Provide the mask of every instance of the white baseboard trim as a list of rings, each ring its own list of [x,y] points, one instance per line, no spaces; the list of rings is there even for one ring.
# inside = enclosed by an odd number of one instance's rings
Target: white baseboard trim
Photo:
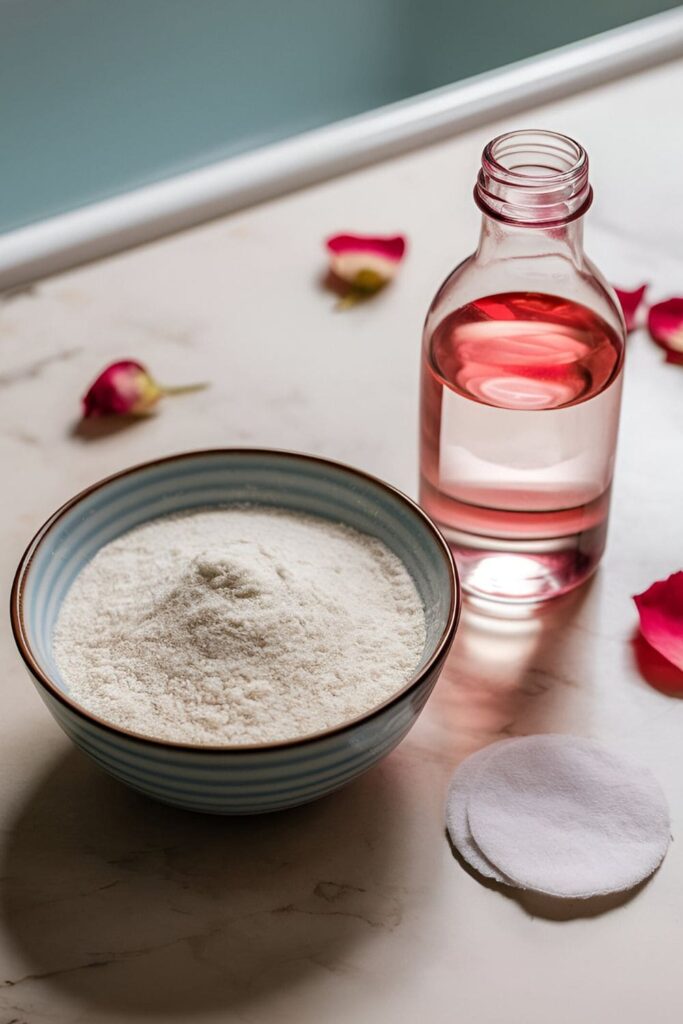
[[[425,144],[441,140],[464,129],[683,55],[683,8],[678,8],[420,96],[355,117],[54,217],[0,236],[0,291],[19,288],[35,280],[126,249]]]

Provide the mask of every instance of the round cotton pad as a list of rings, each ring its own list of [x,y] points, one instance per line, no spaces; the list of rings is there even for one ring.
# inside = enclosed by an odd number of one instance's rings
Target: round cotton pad
[[[650,875],[664,858],[670,838],[669,810],[658,782],[648,770],[619,759],[590,740],[569,736],[549,735],[528,737],[503,745],[497,745],[480,766],[468,805],[468,819],[472,837],[484,856],[519,886],[555,896],[581,898],[629,889]]]
[[[471,791],[481,767],[494,749],[513,741],[506,740],[482,749],[466,758],[459,766],[452,777],[448,792],[446,804],[446,824],[451,841],[465,860],[482,875],[502,883],[510,883],[482,853],[474,841],[469,828],[467,810]]]

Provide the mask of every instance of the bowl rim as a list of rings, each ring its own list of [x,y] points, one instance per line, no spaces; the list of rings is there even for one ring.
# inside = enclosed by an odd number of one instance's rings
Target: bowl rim
[[[459,577],[449,546],[434,522],[418,504],[397,488],[375,476],[341,462],[323,457],[277,448],[230,447],[190,450],[138,463],[111,474],[84,488],[60,506],[37,530],[21,556],[13,581],[10,598],[10,616],[13,635],[20,654],[30,673],[47,692],[79,717],[109,732],[148,746],[200,754],[253,754],[297,748],[338,736],[378,716],[418,688],[450,647],[458,625],[462,604],[462,595]],[[448,617],[434,650],[423,667],[409,678],[399,690],[377,706],[337,726],[290,740],[244,744],[210,744],[173,741],[149,736],[114,724],[89,711],[60,690],[43,669],[32,651],[24,623],[23,608],[24,585],[34,557],[41,544],[59,521],[86,498],[117,480],[164,465],[201,458],[223,457],[232,455],[247,455],[293,459],[300,462],[320,464],[373,484],[399,500],[427,529],[436,543],[448,571],[450,586],[450,600]]]

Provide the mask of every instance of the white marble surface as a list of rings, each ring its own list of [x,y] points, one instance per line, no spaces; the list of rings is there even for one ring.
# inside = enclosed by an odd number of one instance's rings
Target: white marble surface
[[[640,332],[631,337],[611,536],[603,567],[589,587],[530,623],[496,623],[466,612],[449,665],[419,724],[395,754],[348,789],[314,806],[260,819],[224,820],[191,816],[147,802],[104,776],[69,746],[28,682],[4,622],[0,650],[3,684],[0,755],[0,1024],[178,1021],[271,1024],[428,1021],[476,1024],[567,1024],[574,1021],[678,1024],[683,1013],[680,961],[683,907],[683,702],[650,686],[637,666],[631,595],[681,565],[683,377]],[[627,285],[650,279],[655,297],[683,292],[683,139],[677,120],[683,63],[622,81],[41,285],[0,305],[0,447],[3,478],[1,571],[5,589],[28,536],[59,503],[96,478],[136,461],[196,446],[267,445],[300,449],[350,461],[413,492],[416,478],[416,387],[421,319],[438,281],[474,244],[478,221],[470,191],[484,139],[510,126],[552,127],[577,136],[591,152],[596,199],[588,230],[588,249],[613,281]],[[651,766],[671,801],[676,839],[659,874],[628,902],[563,911],[481,885],[455,861],[443,833],[442,804],[449,774],[463,756],[498,736],[538,731],[571,731],[593,736]],[[83,386],[110,358],[137,355],[168,383],[210,378],[210,391],[169,401],[157,417],[108,436],[87,438],[71,432]],[[406,231],[412,248],[399,282],[372,304],[338,315],[320,285],[323,235],[344,229]]]

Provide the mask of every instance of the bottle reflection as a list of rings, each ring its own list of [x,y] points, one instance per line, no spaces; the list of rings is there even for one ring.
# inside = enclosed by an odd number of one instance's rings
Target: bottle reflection
[[[582,731],[576,716],[583,713],[582,701],[567,701],[568,692],[580,684],[581,669],[578,653],[571,653],[572,633],[583,628],[577,617],[585,602],[590,599],[591,584],[549,603],[516,607],[512,616],[509,605],[497,605],[489,601],[466,601],[455,643],[434,696],[427,706],[423,718],[429,731],[428,742],[454,765],[465,756],[497,739],[534,732]]]

